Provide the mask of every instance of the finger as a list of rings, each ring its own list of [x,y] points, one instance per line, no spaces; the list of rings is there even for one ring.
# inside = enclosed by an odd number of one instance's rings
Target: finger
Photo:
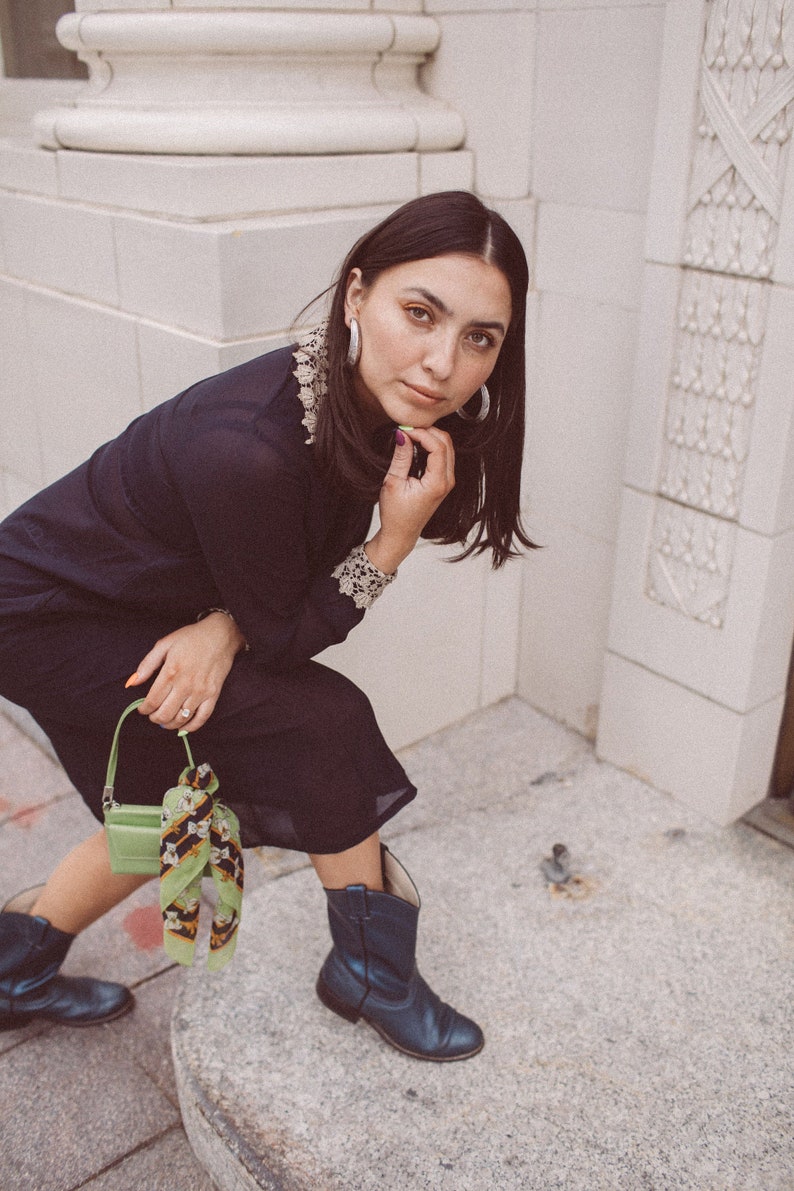
[[[395,446],[387,475],[402,479],[407,479],[413,462],[413,444],[411,438],[399,427],[395,432]]]
[[[424,480],[441,482],[449,491],[454,485],[454,473],[455,459],[454,448],[451,438],[445,431],[434,427],[425,429],[413,428],[410,434],[427,453]]]
[[[125,688],[141,684],[149,679],[162,664],[166,657],[167,647],[165,641],[159,640],[140,662],[136,670],[125,683]]]
[[[141,709],[151,721],[165,727],[184,726],[189,722],[189,717],[180,716],[182,709],[186,708],[192,712],[193,705],[188,694],[181,694],[173,687],[166,688],[161,695],[154,685]]]
[[[217,700],[213,698],[203,700],[196,709],[192,716],[186,721],[183,720],[179,726],[186,727],[192,732],[197,730],[205,724],[212,714]]]

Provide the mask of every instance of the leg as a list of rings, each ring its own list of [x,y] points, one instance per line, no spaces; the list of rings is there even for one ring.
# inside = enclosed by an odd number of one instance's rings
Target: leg
[[[73,935],[78,933],[102,916],[136,889],[154,878],[148,876],[114,874],[111,870],[104,829],[100,829],[68,854],[53,872],[30,912],[45,919],[57,929]]]
[[[379,834],[375,833],[359,844],[342,852],[330,854],[308,854],[324,889],[345,889],[348,885],[364,885],[368,890],[383,892],[383,875]]]

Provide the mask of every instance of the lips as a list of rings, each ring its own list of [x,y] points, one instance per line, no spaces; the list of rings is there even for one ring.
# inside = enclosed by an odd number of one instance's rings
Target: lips
[[[428,402],[433,403],[440,403],[446,399],[443,395],[427,389],[408,384],[406,381],[406,386],[413,395],[418,396]]]

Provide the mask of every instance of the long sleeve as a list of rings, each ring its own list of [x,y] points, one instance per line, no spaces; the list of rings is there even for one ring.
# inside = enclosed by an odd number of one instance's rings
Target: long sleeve
[[[305,395],[295,376],[295,352],[287,347],[201,382],[135,420],[118,438],[99,448],[89,461],[33,498],[0,527],[0,554],[33,569],[28,589],[18,597],[19,608],[102,603],[157,617],[174,626],[190,622],[204,608],[221,605],[233,613],[258,663],[271,668],[292,668],[346,637],[390,578],[377,571],[360,549],[369,529],[372,507],[338,489],[319,473],[301,402]]]
[[[171,482],[180,494],[221,602],[233,614],[250,647],[255,661],[272,668],[292,668],[343,639],[362,618],[368,603],[343,562],[366,537],[372,510],[368,505],[336,494],[315,470],[312,445],[306,443],[291,403],[298,403],[292,386],[282,404],[274,400],[266,416],[246,402],[227,401],[222,416],[210,416],[201,402],[189,402],[168,430],[166,453]],[[374,589],[380,573],[370,564]]]

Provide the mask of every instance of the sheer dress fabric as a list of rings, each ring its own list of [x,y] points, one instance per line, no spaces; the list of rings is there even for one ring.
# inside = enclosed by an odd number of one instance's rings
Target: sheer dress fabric
[[[331,485],[316,466],[311,431],[324,384],[324,361],[316,345],[281,349],[204,381],[138,418],[116,439],[99,448],[87,462],[34,497],[0,525],[0,694],[28,709],[48,735],[72,782],[98,818],[112,728],[125,705],[146,687],[124,690],[124,683],[157,639],[213,607],[229,608],[251,648],[237,656],[210,721],[192,736],[194,757],[209,761],[221,780],[221,795],[239,815],[245,846],[266,844],[315,852],[340,851],[366,838],[415,796],[416,791],[383,739],[367,697],[344,676],[312,660],[321,650],[344,639],[388,580],[373,568],[359,549],[368,532],[373,507]],[[123,801],[152,803],[173,783],[182,761],[174,734],[134,715],[124,724],[116,795]]]

